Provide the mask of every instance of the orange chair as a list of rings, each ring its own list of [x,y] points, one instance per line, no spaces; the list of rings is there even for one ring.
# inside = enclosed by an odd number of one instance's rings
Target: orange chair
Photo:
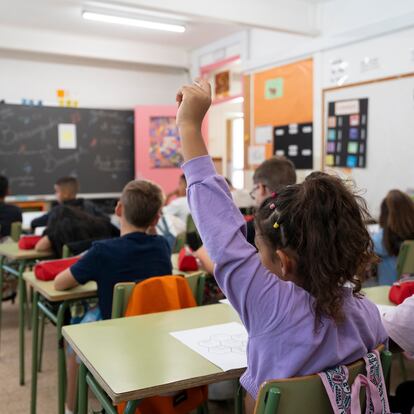
[[[134,316],[146,314],[187,308],[196,306],[196,302],[189,285],[185,278],[181,276],[163,276],[150,278],[135,285],[130,295],[127,307],[124,316]],[[208,396],[208,386],[201,386],[182,391],[172,396],[160,396],[147,398],[142,401],[136,410],[136,414],[186,414],[199,407],[199,412],[204,412],[205,408],[204,404],[207,400]],[[117,411],[122,414],[126,404],[120,404]]]

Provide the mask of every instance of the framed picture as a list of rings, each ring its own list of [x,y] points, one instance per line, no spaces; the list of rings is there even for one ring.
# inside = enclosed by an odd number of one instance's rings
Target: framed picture
[[[179,168],[183,162],[183,158],[181,152],[181,143],[176,124],[176,120],[175,116],[151,116],[149,123],[149,156],[151,168]]]

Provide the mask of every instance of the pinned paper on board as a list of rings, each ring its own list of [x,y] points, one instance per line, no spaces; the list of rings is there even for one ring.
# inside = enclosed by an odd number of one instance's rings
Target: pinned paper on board
[[[77,144],[76,125],[74,124],[59,124],[58,127],[58,148],[61,149],[75,149],[77,148]]]
[[[265,146],[261,145],[257,145],[255,146],[249,146],[248,151],[248,164],[251,165],[259,165],[266,160],[266,151]]]
[[[229,323],[181,331],[171,332],[170,334],[185,345],[202,356],[215,365],[225,371],[244,368],[247,366],[247,351],[246,353],[248,335],[244,326],[240,323],[233,322]]]
[[[255,143],[258,144],[267,144],[272,142],[273,136],[273,126],[271,125],[268,125],[264,126],[257,126],[255,130]]]
[[[270,100],[279,98],[283,97],[283,78],[279,77],[279,78],[270,79],[266,80],[265,85],[265,99]]]

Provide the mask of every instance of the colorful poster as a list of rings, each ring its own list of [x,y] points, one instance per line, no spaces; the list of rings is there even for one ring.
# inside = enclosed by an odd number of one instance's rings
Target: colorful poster
[[[149,132],[150,138],[149,152],[150,162],[150,168],[176,168],[181,166],[183,159],[181,152],[181,144],[175,117],[169,116],[161,116],[159,117],[151,117],[150,120]]]
[[[342,101],[329,102],[328,107],[328,116],[326,138],[327,136],[325,162],[328,167],[366,168],[367,140],[368,102],[367,98]]]

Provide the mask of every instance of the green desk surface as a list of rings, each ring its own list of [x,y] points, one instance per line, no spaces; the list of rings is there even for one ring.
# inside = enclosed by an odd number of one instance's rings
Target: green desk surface
[[[6,243],[0,244],[0,256],[5,256],[10,259],[15,260],[22,260],[39,259],[48,258],[54,255],[50,252],[38,252],[34,250],[22,250],[18,248],[18,244],[13,242],[9,242],[11,243]]]
[[[234,310],[228,305],[216,304],[174,311],[67,326],[63,327],[63,335],[97,381],[114,403],[138,399],[224,380],[238,378],[245,369],[234,370],[225,372],[168,334],[173,331],[183,330],[236,321],[240,320]]]
[[[53,286],[54,281],[43,281],[36,279],[33,271],[23,273],[23,277],[27,284],[44,297],[49,301],[53,302],[57,302],[67,300],[71,300],[92,297],[97,295],[97,286],[95,282],[89,282],[84,285],[80,285],[74,288],[68,290],[62,291],[55,290]]]
[[[378,305],[383,305],[394,306],[396,305],[389,301],[388,297],[389,291],[391,287],[389,286],[374,286],[376,287],[371,287],[363,289],[363,293],[365,293],[365,296],[374,303]]]

